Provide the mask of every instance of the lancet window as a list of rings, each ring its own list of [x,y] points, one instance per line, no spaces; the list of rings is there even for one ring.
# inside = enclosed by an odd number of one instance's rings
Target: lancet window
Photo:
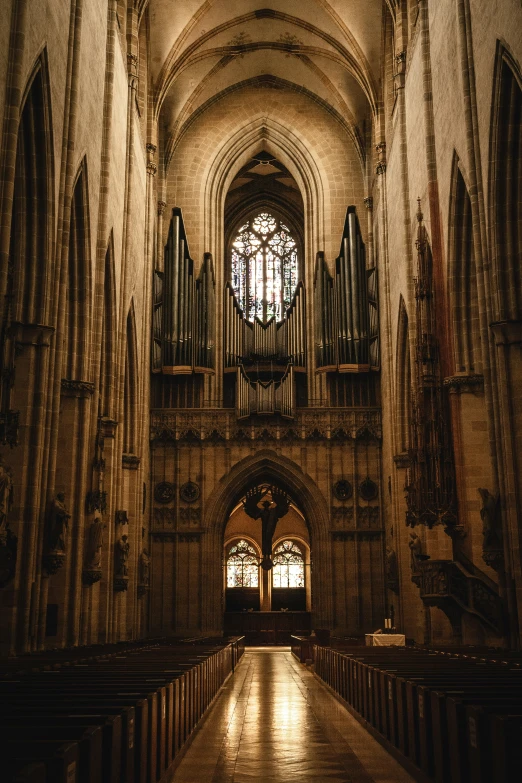
[[[232,244],[231,273],[231,282],[239,304],[247,321],[253,321],[256,317],[264,323],[274,317],[277,321],[281,321],[292,300],[299,278],[297,243],[288,226],[268,212],[264,211],[242,224]]]
[[[285,540],[275,548],[273,559],[273,588],[303,588],[305,584],[304,556],[302,551],[296,543],[290,540]]]
[[[255,588],[259,587],[259,569],[257,553],[254,548],[246,540],[242,539],[234,544],[229,550],[226,564],[227,576],[227,588],[233,588],[250,587]]]

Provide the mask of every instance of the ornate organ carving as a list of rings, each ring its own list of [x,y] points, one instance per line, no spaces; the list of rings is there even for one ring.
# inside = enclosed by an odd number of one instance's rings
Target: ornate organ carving
[[[336,260],[334,277],[331,276],[322,252],[317,255],[314,286],[316,361],[317,371],[324,372],[356,373],[379,369],[379,349],[377,295],[377,274],[375,268],[368,270],[366,266],[365,251],[355,207],[349,206],[347,212],[339,256]]]
[[[154,372],[160,372],[169,375],[212,372],[214,367],[214,338],[215,286],[212,257],[209,253],[205,254],[199,277],[195,279],[194,264],[190,256],[181,210],[173,208],[167,243],[164,250],[164,273],[156,271],[154,276],[153,335],[152,363]]]

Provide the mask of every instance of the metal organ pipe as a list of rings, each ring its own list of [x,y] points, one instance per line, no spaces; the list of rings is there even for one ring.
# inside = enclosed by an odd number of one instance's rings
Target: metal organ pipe
[[[172,213],[169,229],[168,239],[164,252],[164,280],[160,308],[161,325],[155,324],[154,357],[159,350],[162,371],[168,374],[184,373],[212,369],[214,360],[213,351],[213,342],[215,286],[211,254],[205,254],[200,274],[196,283],[194,272],[194,265],[189,253],[181,211],[176,207]],[[154,358],[156,368],[160,362]]]
[[[334,278],[330,276],[322,254],[318,254],[316,266],[314,298],[315,303],[317,364],[318,369],[357,372],[378,368],[378,320],[374,270],[366,270],[365,252],[355,207],[348,207],[339,256],[336,260]],[[369,276],[373,284],[369,296]]]

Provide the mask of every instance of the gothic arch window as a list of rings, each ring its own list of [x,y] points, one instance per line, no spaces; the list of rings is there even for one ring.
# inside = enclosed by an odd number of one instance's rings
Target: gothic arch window
[[[254,588],[259,588],[259,562],[257,553],[253,546],[243,539],[240,539],[232,545],[228,551],[226,566],[226,570],[227,588],[243,588],[247,587]]]
[[[304,554],[301,548],[292,540],[284,540],[275,548],[273,556],[273,588],[305,588],[305,567]]]
[[[299,268],[297,242],[290,228],[277,217],[267,210],[261,210],[241,225],[232,243],[231,264],[231,282],[239,304],[247,321],[253,321],[256,317],[264,323],[274,317],[277,321],[281,321],[292,300],[299,278]]]

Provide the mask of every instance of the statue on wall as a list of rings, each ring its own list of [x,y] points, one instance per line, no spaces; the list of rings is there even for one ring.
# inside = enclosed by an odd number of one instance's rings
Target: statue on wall
[[[282,491],[274,487],[270,488],[272,498],[272,502],[261,499],[267,494],[259,487],[255,487],[247,492],[243,507],[246,514],[256,520],[261,518],[262,524],[262,551],[263,559],[260,566],[266,570],[270,570],[273,565],[271,558],[272,548],[272,542],[278,520],[286,515],[289,509],[289,500],[287,495]],[[258,506],[262,500],[262,509]]]
[[[483,559],[488,565],[496,570],[502,568],[504,559],[503,544],[502,523],[500,511],[500,499],[499,495],[492,495],[487,489],[479,488],[478,491],[482,499],[482,506],[480,513],[483,524]]]
[[[103,544],[103,534],[104,526],[100,518],[97,516],[91,524],[89,529],[86,553],[86,568],[89,570],[100,570]]]
[[[117,541],[115,547],[115,576],[119,578],[128,577],[128,569],[127,565],[129,557],[130,545],[128,542],[128,536],[124,533]]]
[[[15,575],[17,555],[17,536],[9,529],[8,517],[13,501],[13,484],[11,470],[0,456],[0,588],[4,587],[13,579]]]
[[[5,544],[8,536],[8,515],[11,509],[13,501],[13,484],[11,470],[9,466],[5,464],[3,460],[0,456],[0,544]]]
[[[48,544],[50,552],[66,553],[66,539],[68,528],[68,522],[71,517],[65,505],[65,494],[59,491],[53,499],[51,506],[49,515],[48,536]]]
[[[388,588],[394,592],[398,592],[399,588],[399,578],[397,558],[395,550],[388,546],[386,549],[386,583]]]
[[[147,549],[143,549],[140,555],[139,566],[139,584],[144,587],[148,587],[150,583],[150,557],[149,553]]]
[[[419,563],[424,560],[429,559],[429,555],[424,555],[422,551],[422,542],[418,535],[413,531],[410,535],[410,540],[408,543],[411,554],[411,566],[412,572],[419,572]]]

